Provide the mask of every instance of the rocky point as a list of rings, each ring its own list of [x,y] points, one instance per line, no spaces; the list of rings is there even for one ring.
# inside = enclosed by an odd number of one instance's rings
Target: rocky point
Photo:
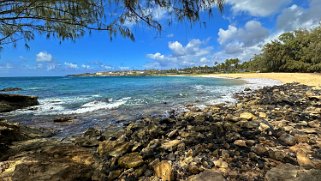
[[[220,104],[202,109],[193,109],[189,111],[177,113],[172,111],[170,117],[147,117],[125,124],[123,128],[115,132],[96,130],[92,128],[80,136],[68,138],[61,141],[43,136],[17,138],[13,140],[8,139],[8,131],[20,135],[19,125],[8,126],[8,122],[2,122],[0,135],[1,148],[9,151],[2,155],[2,159],[0,163],[0,177],[9,180],[139,180],[214,180],[270,180],[321,180],[321,131],[320,127],[321,117],[321,90],[303,85],[293,83],[250,91],[246,91],[236,94],[237,104]]]

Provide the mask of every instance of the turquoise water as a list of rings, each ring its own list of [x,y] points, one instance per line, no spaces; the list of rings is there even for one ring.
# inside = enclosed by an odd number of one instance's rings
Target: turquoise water
[[[7,87],[19,87],[24,90],[10,93],[39,96],[40,106],[35,106],[33,110],[28,109],[20,110],[1,115],[1,116],[34,126],[56,128],[63,132],[66,130],[69,132],[78,132],[90,126],[103,127],[121,120],[128,120],[135,119],[143,115],[153,115],[164,114],[173,109],[177,110],[184,109],[186,104],[192,104],[200,107],[213,104],[220,102],[231,101],[232,94],[243,89],[245,85],[244,81],[240,80],[219,79],[215,78],[185,77],[162,77],[152,76],[150,77],[28,77],[6,78],[0,78],[0,89]],[[64,125],[53,123],[52,119],[58,116],[74,116],[77,120],[71,124]]]

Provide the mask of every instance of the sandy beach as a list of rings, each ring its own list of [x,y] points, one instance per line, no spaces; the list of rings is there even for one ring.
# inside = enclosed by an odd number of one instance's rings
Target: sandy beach
[[[229,74],[209,74],[199,75],[202,77],[210,77],[231,78],[236,78],[247,79],[251,78],[270,79],[277,80],[282,82],[283,83],[288,83],[297,82],[305,85],[319,87],[317,88],[321,88],[321,74],[317,73],[234,73],[236,74],[233,73]]]

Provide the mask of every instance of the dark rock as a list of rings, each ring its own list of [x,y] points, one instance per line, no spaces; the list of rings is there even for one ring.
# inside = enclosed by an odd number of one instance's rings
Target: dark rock
[[[294,136],[293,136],[289,134],[285,133],[283,134],[279,137],[279,141],[280,140],[282,144],[290,146],[292,146],[296,144],[296,140]]]
[[[197,175],[194,175],[188,178],[187,181],[225,181],[225,179],[222,174],[213,170],[207,170]]]
[[[13,111],[19,109],[25,108],[31,106],[38,105],[39,103],[37,99],[38,99],[37,97],[33,96],[15,95],[13,94],[0,94],[0,112],[8,112]]]
[[[0,90],[0,92],[6,92],[17,91],[21,91],[22,89],[23,88],[13,87],[8,87],[10,88],[5,88]]]
[[[188,171],[193,174],[197,174],[203,171],[204,169],[197,164],[198,163],[193,162],[189,164],[188,167]]]
[[[102,135],[101,131],[98,130],[93,128],[90,128],[86,130],[83,135],[76,138],[74,142],[78,145],[82,146],[83,147],[95,147],[99,145],[99,141],[104,141],[105,138]]]
[[[12,123],[5,120],[1,121],[0,122],[0,160],[8,153],[9,155],[13,154],[9,149],[5,149],[7,148],[15,142],[19,141],[23,141],[31,139],[36,139],[41,138],[48,137],[52,135],[52,133],[48,131],[43,131],[36,129],[29,128],[24,126],[22,126],[16,123]]]
[[[139,153],[135,152],[131,153],[130,153],[123,156],[118,159],[118,163],[121,167],[128,168],[134,168],[139,166],[143,164],[144,162],[141,155]]]
[[[59,117],[61,118],[57,118],[53,120],[53,121],[57,123],[72,122],[74,118],[72,117]]]
[[[265,146],[258,144],[259,145],[254,145],[256,146],[252,147],[252,151],[253,151],[258,155],[263,156],[267,156],[268,154],[268,150]]]
[[[0,162],[0,166],[6,163],[10,163],[0,172],[0,178],[6,180],[23,180],[27,181],[38,180],[64,180],[68,181],[77,180],[91,180],[95,174],[95,168],[99,165],[97,160],[95,160],[94,156],[90,151],[80,147],[55,141],[49,139],[45,141],[39,139],[30,141],[20,142],[17,148],[18,157],[10,157],[6,162]],[[29,150],[40,150],[35,153]],[[100,177],[98,172],[97,178]]]
[[[147,177],[149,177],[153,175],[153,171],[148,169],[144,172],[144,175]]]
[[[321,170],[318,170],[314,169],[308,170],[300,169],[299,167],[289,164],[282,164],[278,166],[274,168],[273,168],[266,173],[265,178],[266,181],[281,181],[285,180],[304,181],[317,181],[321,180]]]
[[[109,140],[101,142],[98,147],[97,152],[98,152],[100,156],[105,156],[105,155],[114,157],[118,157],[124,154],[128,151],[130,147],[130,143],[128,142],[123,141],[125,140],[117,139],[119,140],[111,141]]]

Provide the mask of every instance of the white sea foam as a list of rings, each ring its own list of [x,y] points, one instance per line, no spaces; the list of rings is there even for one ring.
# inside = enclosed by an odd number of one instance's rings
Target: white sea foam
[[[98,110],[109,109],[115,109],[125,104],[130,98],[131,97],[126,97],[112,102],[111,103],[112,99],[108,99],[108,102],[100,101],[95,100],[95,101],[90,100],[88,97],[66,97],[62,98],[50,98],[39,100],[40,105],[34,106],[27,109],[22,109],[11,112],[10,114],[16,115],[19,114],[32,114],[40,116],[41,115],[60,115],[79,114],[96,111]],[[71,108],[67,108],[70,104],[74,104],[72,103],[83,103],[80,107],[72,109]]]
[[[244,80],[248,83],[246,83],[247,86],[245,87],[250,87],[252,89],[257,89],[262,88],[266,86],[268,86],[281,85],[282,83],[281,81],[269,79],[259,78],[245,78],[247,79],[242,79]]]
[[[108,109],[114,109],[119,107],[122,105],[126,104],[126,102],[131,98],[129,97],[125,97],[127,98],[123,98],[114,102],[109,103],[100,101],[94,101],[87,103],[83,105],[78,109],[76,110],[64,111],[63,114],[79,114],[83,113],[92,112],[97,110]]]
[[[204,107],[204,105],[211,105],[221,103],[234,103],[237,101],[233,97],[234,94],[242,91],[246,88],[249,88],[253,90],[259,89],[268,86],[280,85],[283,84],[279,81],[270,79],[254,78],[249,78],[245,79],[241,79],[247,82],[246,83],[241,85],[227,86],[213,86],[195,85],[194,88],[195,89],[200,92],[209,92],[213,93],[213,99],[211,99],[207,101],[200,104],[195,105],[199,107]],[[215,95],[219,97],[215,98],[214,97]]]

